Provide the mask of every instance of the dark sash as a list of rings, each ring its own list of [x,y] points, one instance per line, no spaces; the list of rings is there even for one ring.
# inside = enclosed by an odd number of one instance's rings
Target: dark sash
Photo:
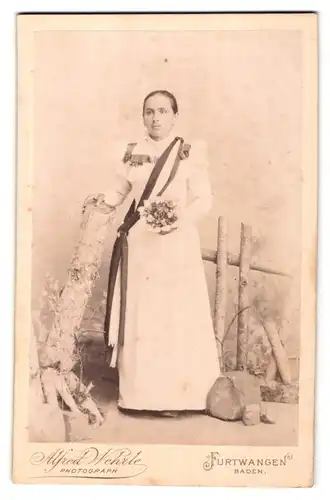
[[[106,347],[108,347],[109,333],[109,329],[111,318],[111,312],[115,289],[116,279],[120,265],[120,310],[119,323],[118,342],[119,346],[123,346],[124,342],[124,337],[127,295],[128,269],[128,235],[129,231],[136,223],[140,219],[140,214],[138,210],[150,196],[153,190],[161,172],[171,152],[177,141],[181,142],[176,158],[168,179],[163,188],[159,191],[158,196],[162,195],[174,178],[178,169],[181,155],[181,151],[184,142],[182,138],[176,137],[158,159],[151,173],[137,206],[134,199],[124,219],[123,224],[119,227],[117,238],[114,244],[110,265],[107,294],[106,313],[104,326]]]

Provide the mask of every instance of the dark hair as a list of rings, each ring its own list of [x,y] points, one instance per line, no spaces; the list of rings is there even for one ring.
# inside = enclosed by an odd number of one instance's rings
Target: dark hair
[[[145,109],[145,105],[148,99],[156,95],[162,95],[170,100],[171,106],[174,113],[175,114],[179,113],[178,112],[178,106],[177,101],[174,95],[168,91],[166,90],[157,90],[150,92],[145,98],[143,104],[143,114]]]

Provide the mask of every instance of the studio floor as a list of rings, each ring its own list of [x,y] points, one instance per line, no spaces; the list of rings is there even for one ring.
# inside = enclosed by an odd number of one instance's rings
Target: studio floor
[[[177,444],[261,446],[297,446],[298,432],[298,404],[266,403],[269,416],[274,420],[276,424],[267,424],[261,423],[255,426],[246,426],[241,422],[225,422],[203,414],[186,414],[173,418],[154,416],[143,414],[124,414],[117,409],[117,382],[115,373],[111,372],[103,362],[98,345],[89,345],[88,352],[90,353],[84,368],[84,378],[94,384],[91,394],[99,406],[104,416],[104,423],[99,427],[94,429],[86,424],[86,419],[78,417],[70,419],[70,441],[78,442],[105,443]]]
[[[241,422],[226,422],[204,415],[188,415],[176,418],[169,418],[133,416],[124,415],[117,411],[116,402],[111,402],[105,410],[105,420],[102,426],[95,429],[87,427],[84,419],[72,423],[71,441],[102,443],[158,444],[215,445],[266,446],[293,446],[297,444],[297,421],[298,405],[269,403],[269,414],[275,419],[276,423],[271,425],[262,424],[247,427]]]

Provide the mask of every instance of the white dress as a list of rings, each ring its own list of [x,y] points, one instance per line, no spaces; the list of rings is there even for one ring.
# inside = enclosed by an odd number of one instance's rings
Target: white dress
[[[182,215],[178,229],[166,235],[150,232],[143,221],[139,221],[130,231],[128,237],[129,247],[127,301],[124,346],[118,350],[119,392],[119,407],[140,410],[205,410],[207,394],[220,372],[203,263],[201,256],[199,235],[194,223],[211,208],[211,193],[207,171],[208,163],[206,145],[201,142],[193,142],[188,158],[181,160],[176,176],[163,194],[162,198],[175,200],[182,208]],[[106,195],[106,201],[110,204],[119,205],[129,193],[139,201],[140,197],[154,165],[148,162],[136,168],[128,163],[118,162],[119,166],[116,185]],[[138,142],[132,153],[159,157],[175,136],[171,136],[161,141],[155,141],[148,137]],[[117,354],[117,342],[119,311],[119,281],[118,276],[112,311],[108,343],[115,345],[115,358]],[[162,171],[150,199],[158,193],[167,180],[177,152],[176,145]]]

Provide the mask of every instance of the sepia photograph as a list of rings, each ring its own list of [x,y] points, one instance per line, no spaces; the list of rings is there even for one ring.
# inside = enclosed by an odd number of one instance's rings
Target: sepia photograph
[[[15,446],[26,442],[30,473],[16,472],[26,479],[102,480],[139,477],[142,485],[149,467],[141,458],[145,447],[178,450],[173,467],[181,454],[199,453],[199,480],[189,467],[182,477],[159,479],[159,484],[238,484],[248,478],[258,484],[290,482],[290,468],[302,451],[307,434],[306,468],[311,473],[313,449],[313,376],[316,234],[316,16],[312,14],[258,15],[72,15],[30,16],[18,15],[18,115],[22,117],[18,127],[18,222],[19,250],[16,301],[16,354],[15,401],[27,407],[22,413],[15,402]],[[299,483],[309,482],[311,476],[306,472]]]

